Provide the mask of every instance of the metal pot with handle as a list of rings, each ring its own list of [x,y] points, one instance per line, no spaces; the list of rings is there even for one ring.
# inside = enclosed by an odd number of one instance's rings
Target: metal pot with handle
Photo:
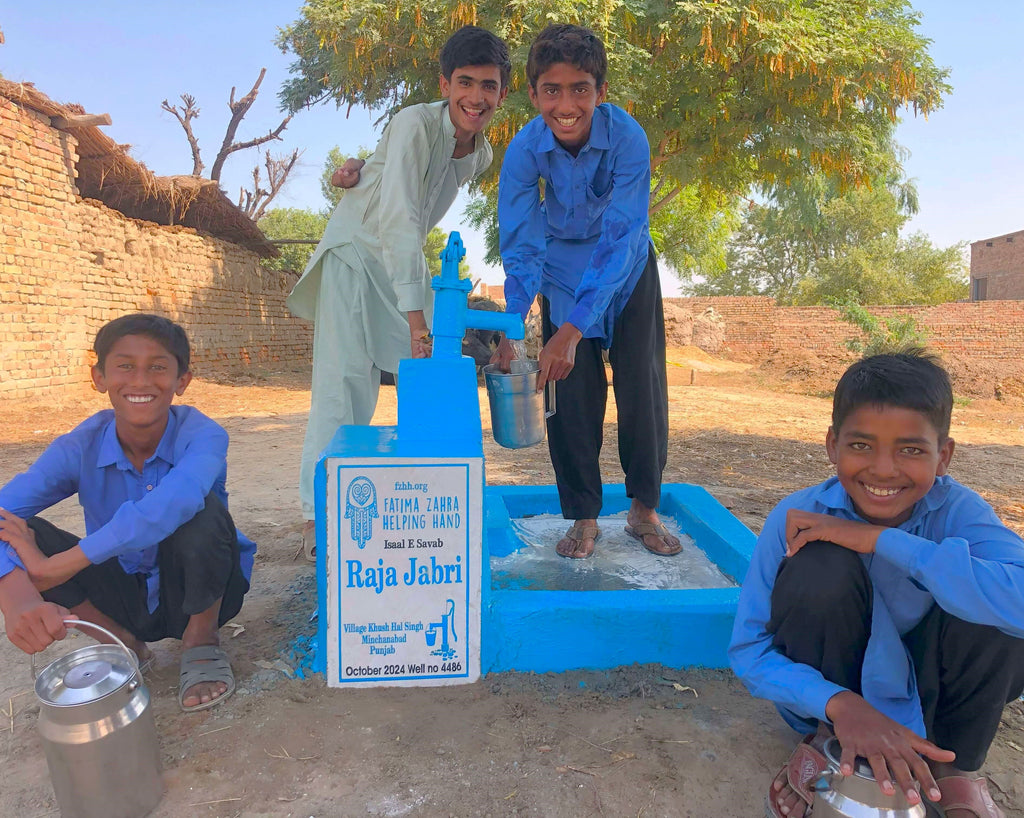
[[[886,796],[879,788],[870,766],[866,760],[858,757],[855,762],[854,775],[843,777],[840,773],[840,761],[842,749],[837,739],[833,736],[825,744],[823,750],[829,766],[814,786],[815,794],[810,815],[814,818],[925,818],[926,810],[922,802],[911,806],[899,789],[893,796]]]
[[[141,818],[151,812],[163,797],[160,752],[149,692],[143,682],[136,655],[108,630],[87,621],[64,619],[67,627],[93,628],[116,642],[81,647],[51,662],[37,674],[33,655],[32,669],[40,712],[38,723],[52,783],[62,818]]]
[[[545,392],[537,392],[539,367],[536,361],[513,361],[527,366],[508,373],[502,371],[496,363],[483,368],[491,413],[492,432],[496,442],[506,448],[516,449],[531,446],[543,441],[545,436],[545,421],[555,414],[556,404],[555,381],[548,381]]]

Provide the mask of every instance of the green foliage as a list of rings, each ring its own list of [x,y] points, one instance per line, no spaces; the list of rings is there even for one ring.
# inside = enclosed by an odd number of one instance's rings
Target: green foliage
[[[850,338],[845,342],[848,349],[865,357],[885,353],[900,353],[912,348],[923,347],[927,340],[927,329],[918,326],[913,316],[908,315],[878,318],[859,304],[849,302],[832,304],[839,312],[842,320],[861,330],[865,338]]]
[[[267,269],[302,273],[326,226],[327,216],[307,209],[285,208],[276,208],[268,211],[258,222],[258,227],[269,240],[288,239],[293,240],[306,239],[309,243],[277,245],[282,255],[277,258],[263,260],[262,264]]]
[[[548,22],[573,22],[591,26],[604,40],[609,56],[610,100],[628,109],[646,129],[652,148],[652,164],[667,193],[694,185],[703,192],[732,197],[755,185],[777,185],[817,171],[837,180],[843,188],[871,181],[889,161],[885,140],[900,109],[927,113],[941,106],[948,71],[937,67],[927,51],[929,42],[916,31],[920,19],[907,0],[551,0],[413,0],[386,4],[375,0],[307,0],[297,21],[282,30],[277,43],[296,58],[279,96],[289,110],[331,99],[341,108],[357,105],[380,111],[385,119],[401,106],[437,97],[437,53],[451,32],[466,22],[486,26],[509,42],[514,68],[509,96],[489,131],[497,158],[482,186],[493,186],[505,145],[534,112],[527,98],[523,71],[530,42]]]
[[[938,249],[923,234],[900,235],[916,200],[916,191],[894,171],[890,181],[842,192],[820,174],[772,192],[765,203],[750,203],[737,232],[729,239],[725,271],[706,274],[703,281],[690,286],[693,293],[704,295],[768,295],[782,304],[821,304],[836,300],[852,300],[861,304],[926,304],[957,300],[967,296],[967,270],[962,244]]]

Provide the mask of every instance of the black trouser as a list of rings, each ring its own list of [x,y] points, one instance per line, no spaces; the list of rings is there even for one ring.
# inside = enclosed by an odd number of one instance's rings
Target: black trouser
[[[966,772],[979,769],[995,736],[1005,704],[1017,699],[1024,690],[1024,640],[1009,636],[994,627],[965,622],[935,605],[918,625],[902,637],[913,659],[928,739],[940,747],[956,752],[956,766]],[[857,553],[830,543],[813,541],[779,566],[773,591],[768,631],[774,634],[773,644],[791,660],[817,668],[827,680],[860,694],[861,671],[871,626],[873,588],[864,562]]]
[[[159,602],[155,612],[148,611],[146,579],[143,574],[126,573],[116,557],[87,567],[63,584],[43,592],[43,598],[70,609],[88,600],[99,610],[143,641],[156,641],[169,637],[180,639],[191,616],[205,611],[221,598],[219,625],[237,615],[249,585],[240,569],[237,532],[229,513],[218,497],[207,495],[205,507],[158,545]],[[78,544],[79,538],[38,517],[26,521],[35,533],[38,548],[48,556],[68,550]]]
[[[667,460],[668,411],[664,321],[659,277],[655,254],[651,248],[646,266],[615,326],[609,352],[618,417],[618,449],[628,497],[635,498],[652,509],[660,503],[662,473]],[[557,383],[557,411],[547,422],[549,449],[556,477],[562,513],[566,519],[593,519],[599,516],[602,505],[602,484],[599,464],[608,386],[600,340],[584,338],[576,346],[575,365],[567,378]],[[558,328],[551,323],[547,299],[542,299],[543,338],[546,343]]]

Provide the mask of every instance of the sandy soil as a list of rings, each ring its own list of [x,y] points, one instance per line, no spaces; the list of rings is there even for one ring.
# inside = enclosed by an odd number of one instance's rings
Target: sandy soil
[[[289,816],[306,817],[377,816],[759,816],[767,782],[798,740],[766,703],[752,699],[729,672],[645,666],[554,675],[502,674],[462,688],[328,690],[321,678],[301,680],[286,677],[291,641],[306,632],[314,603],[312,567],[301,558],[295,479],[308,403],[308,373],[286,371],[226,384],[197,379],[187,399],[224,424],[232,436],[228,477],[234,518],[259,544],[253,590],[226,641],[240,689],[223,707],[183,716],[176,705],[178,645],[169,641],[155,644],[156,666],[147,677],[162,743],[167,795],[153,815],[160,818]],[[714,359],[691,349],[672,351],[670,371],[671,442],[666,481],[700,483],[756,532],[780,497],[831,473],[822,444],[831,406],[827,398],[801,393],[801,379]],[[1024,533],[1024,404],[979,399],[957,401],[953,475],[985,494],[1009,525]],[[0,638],[0,756],[6,772],[0,794],[0,815],[33,818],[58,814],[37,734],[37,714],[26,657]],[[99,395],[54,406],[6,405],[0,432],[0,480],[5,481],[32,461],[52,437],[105,404]],[[1024,707],[1010,705],[987,765],[996,799],[1012,818],[1024,818]],[[545,448],[512,452],[497,448],[484,433],[490,483],[553,483]],[[614,442],[614,412],[610,410],[604,468],[609,482],[620,482]],[[49,515],[56,523],[81,532],[80,512],[73,500]],[[394,390],[384,387],[375,423],[395,422]]]

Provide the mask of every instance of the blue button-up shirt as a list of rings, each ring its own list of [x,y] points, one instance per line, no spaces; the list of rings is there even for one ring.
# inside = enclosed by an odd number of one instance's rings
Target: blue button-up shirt
[[[84,554],[94,565],[116,556],[126,572],[146,575],[149,611],[157,609],[159,582],[157,559],[158,544],[199,512],[211,491],[227,505],[226,478],[227,432],[218,424],[190,406],[170,406],[167,426],[156,450],[139,471],[129,460],[117,438],[113,410],[104,410],[92,416],[70,432],[55,439],[25,473],[19,474],[0,490],[0,507],[27,519],[77,492],[84,514],[87,535],[78,542]],[[241,570],[249,580],[257,545],[239,532]],[[23,565],[12,547],[0,539],[0,577]]]
[[[976,493],[943,475],[916,505],[908,522],[880,533],[874,554],[862,555],[874,590],[871,632],[862,670],[862,695],[873,707],[921,736],[926,736],[912,661],[901,637],[918,624],[934,604],[962,620],[995,627],[1013,636],[1024,639],[1024,541],[1003,525],[989,504]],[[827,721],[824,710],[829,699],[845,689],[828,681],[813,667],[791,661],[772,645],[772,635],[765,630],[770,617],[771,595],[778,567],[786,552],[785,525],[787,509],[794,508],[863,522],[836,477],[789,496],[772,511],[757,542],[740,597],[729,653],[732,667],[753,695],[773,701],[789,725],[803,732],[813,731],[815,720]]]
[[[498,207],[500,251],[506,275],[505,287],[506,311],[526,316],[538,291],[549,300],[552,321],[556,327],[568,321],[589,338],[601,338],[606,348],[611,343],[615,319],[623,310],[646,265],[650,241],[648,215],[650,188],[650,150],[645,131],[627,112],[606,102],[595,109],[589,139],[575,157],[559,144],[541,117],[534,118],[513,138],[504,156],[499,184]],[[537,183],[544,182],[543,200]]]

